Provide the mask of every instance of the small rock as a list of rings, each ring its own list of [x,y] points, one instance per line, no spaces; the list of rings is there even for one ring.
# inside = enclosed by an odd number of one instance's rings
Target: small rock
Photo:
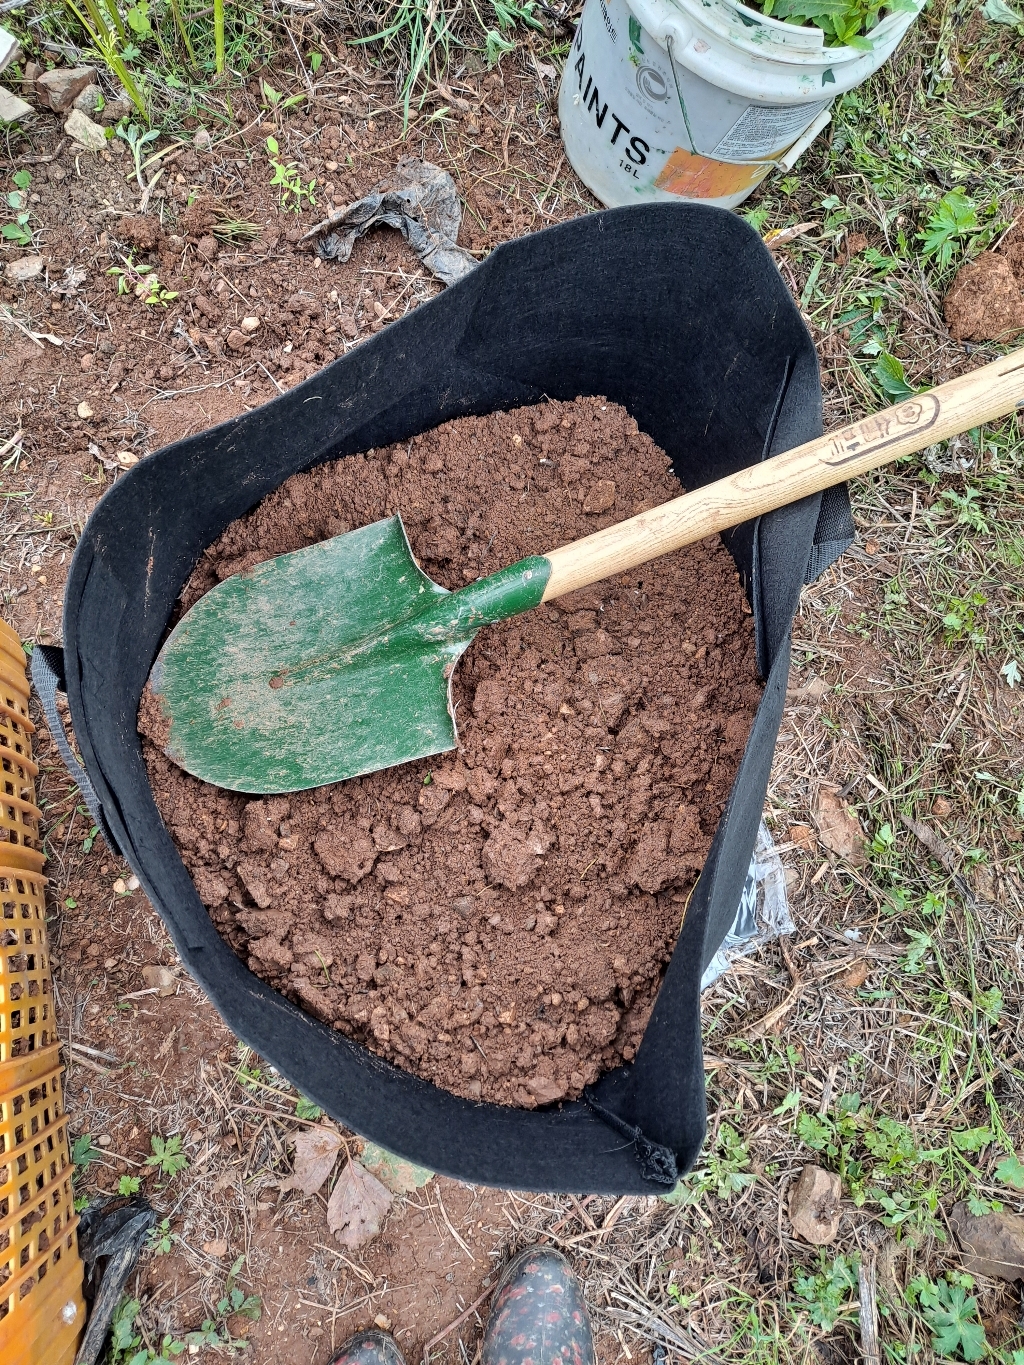
[[[118,964],[118,960],[116,957],[112,957],[105,960],[103,965],[104,965],[105,970],[113,970]]]
[[[87,151],[95,153],[105,150],[107,146],[107,138],[104,129],[80,110],[74,107],[64,125],[64,131]]]
[[[33,61],[29,61],[24,64],[22,80],[22,93],[28,98],[34,97],[36,80],[43,72],[42,66]]]
[[[393,1324],[391,1320],[384,1313],[379,1313],[374,1319],[374,1325],[384,1332],[390,1332]]]
[[[36,92],[40,105],[57,113],[62,113],[72,108],[75,98],[88,86],[96,83],[96,71],[90,67],[78,67],[74,68],[59,68],[45,72],[36,79]]]
[[[196,151],[201,153],[205,153],[212,150],[212,137],[208,130],[204,128],[200,128],[195,133],[193,139],[193,145]]]
[[[99,1134],[96,1140],[97,1144],[100,1148],[109,1148],[112,1144],[112,1138],[107,1134]]]
[[[22,122],[35,113],[32,106],[5,87],[0,86],[0,123],[15,123]]]
[[[73,102],[73,108],[90,117],[102,111],[105,103],[100,87],[95,84],[90,84],[83,89]]]
[[[6,278],[12,283],[26,283],[42,274],[45,266],[44,257],[36,255],[22,257],[8,264],[6,268]]]
[[[127,888],[124,879],[118,878],[114,883],[112,888],[115,894],[122,895],[126,893]]]
[[[259,317],[255,316],[244,317],[241,322],[240,327],[242,332],[251,334],[258,329],[261,321]]]
[[[228,1250],[228,1242],[223,1239],[219,1239],[202,1244],[202,1249],[204,1253],[212,1257],[219,1259],[225,1256]]]
[[[151,966],[142,968],[142,975],[147,987],[156,988],[159,996],[164,997],[175,994],[176,988],[176,979],[171,971],[163,966]]]
[[[128,891],[131,892],[137,891],[140,887],[140,882],[138,877],[133,874],[127,879],[126,887]]]
[[[226,340],[227,345],[233,350],[240,351],[244,349],[248,343],[249,339],[244,333],[237,329],[232,329],[228,334]]]
[[[90,352],[85,354],[81,357],[80,366],[83,371],[87,371],[93,368],[95,361],[95,354]]]
[[[0,73],[17,58],[20,51],[20,44],[17,38],[6,29],[0,28]]]
[[[133,107],[128,98],[108,100],[100,114],[100,121],[104,127],[116,126],[122,119],[128,117],[132,112]]]
[[[814,1245],[824,1245],[833,1241],[837,1234],[840,1220],[842,1187],[839,1176],[814,1165],[805,1165],[790,1195],[789,1214],[793,1233]]]
[[[527,1081],[527,1088],[539,1104],[555,1103],[563,1098],[567,1089],[566,1085],[553,1078],[545,1076],[537,1076]]]
[[[211,262],[216,259],[219,249],[219,245],[216,238],[211,234],[207,234],[200,238],[197,245],[197,254],[204,261]]]
[[[83,419],[88,419],[94,416],[94,411],[88,402],[84,400],[77,405],[77,415]]]
[[[117,463],[124,468],[129,468],[138,463],[139,457],[132,452],[125,450],[117,452],[116,457]]]
[[[954,1205],[951,1216],[952,1225],[964,1252],[963,1267],[968,1273],[1011,1281],[1024,1279],[1024,1217],[1007,1210],[976,1216],[971,1214],[967,1202],[961,1201]]]
[[[616,494],[616,487],[614,482],[610,480],[599,480],[591,486],[586,495],[583,507],[584,512],[590,514],[600,513],[609,510],[614,506]]]

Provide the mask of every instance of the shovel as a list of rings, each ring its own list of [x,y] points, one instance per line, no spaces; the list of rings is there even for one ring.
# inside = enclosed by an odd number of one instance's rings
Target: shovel
[[[548,554],[527,558],[451,593],[434,582],[417,566],[399,515],[261,564],[249,572],[229,578],[201,598],[169,635],[151,672],[151,689],[170,725],[165,752],[179,766],[215,786],[250,793],[278,793],[316,787],[451,750],[458,745],[450,682],[457,662],[481,628],[628,569],[1024,407],[1024,348],[847,427],[747,468]]]

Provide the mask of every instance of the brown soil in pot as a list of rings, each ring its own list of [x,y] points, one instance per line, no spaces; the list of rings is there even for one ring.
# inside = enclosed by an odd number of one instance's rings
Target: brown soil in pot
[[[171,764],[156,746],[164,723],[145,696],[140,714],[146,760],[159,809],[220,932],[256,973],[315,1015],[388,1059],[460,1095],[527,1107],[576,1096],[603,1071],[632,1058],[645,1026],[691,890],[722,812],[759,699],[752,622],[732,559],[716,537],[485,631],[470,649],[454,675],[460,747],[455,753],[289,797],[254,799],[207,786]],[[620,407],[588,398],[455,421],[399,446],[345,459],[292,478],[210,547],[181,596],[186,609],[219,580],[269,558],[400,511],[424,570],[449,588],[617,521],[680,493],[665,455]]]

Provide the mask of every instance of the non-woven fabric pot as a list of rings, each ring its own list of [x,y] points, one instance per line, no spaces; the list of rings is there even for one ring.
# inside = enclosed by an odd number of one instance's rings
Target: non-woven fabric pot
[[[699,1005],[700,976],[732,923],[754,845],[788,678],[790,626],[802,587],[847,545],[853,530],[844,488],[809,498],[740,527],[726,537],[752,606],[765,692],[734,784],[635,1062],[603,1076],[580,1101],[530,1112],[460,1099],[389,1064],[303,1012],[250,972],[216,931],[156,809],[135,727],[139,700],[177,597],[203,551],[223,530],[293,474],[332,459],[402,441],[448,420],[553,399],[599,394],[622,405],[668,454],[683,485],[692,488],[822,433],[818,364],[810,336],[768,252],[752,229],[728,212],[691,204],[647,206],[597,213],[502,246],[464,280],[264,407],[157,451],[119,479],[95,507],[77,547],[64,596],[64,650],[36,648],[34,678],[59,735],[52,693],[64,686],[85,769],[83,788],[106,835],[128,860],[170,932],[182,960],[236,1034],[339,1122],[422,1166],[471,1182],[541,1191],[664,1194],[692,1164],[702,1144],[706,1120]]]

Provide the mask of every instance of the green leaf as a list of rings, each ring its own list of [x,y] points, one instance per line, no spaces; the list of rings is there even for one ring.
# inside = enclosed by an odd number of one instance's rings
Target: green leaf
[[[993,1138],[992,1130],[986,1126],[951,1132],[951,1139],[955,1147],[960,1151],[976,1153],[991,1142]]]
[[[950,1358],[957,1350],[968,1363],[983,1359],[987,1346],[984,1328],[977,1320],[977,1300],[973,1297],[968,1298],[966,1289],[961,1285],[942,1280],[935,1285],[933,1292],[923,1291],[921,1297],[923,1317],[933,1333],[932,1346],[938,1355]]]
[[[995,1168],[995,1176],[1000,1182],[1017,1190],[1024,1191],[1024,1166],[1016,1155],[1009,1155],[998,1162]]]
[[[25,169],[14,172],[12,178],[13,182],[18,189],[22,191],[28,190],[31,184],[32,178],[31,173]]]
[[[1000,674],[1004,679],[1008,687],[1012,689],[1021,681],[1022,673],[1019,665],[1016,659],[1011,658],[1000,668]]]
[[[162,1173],[171,1178],[175,1176],[188,1166],[188,1159],[181,1151],[182,1139],[179,1133],[166,1138],[154,1133],[151,1138],[152,1155],[146,1159],[146,1165],[158,1167]]]
[[[914,388],[908,384],[902,363],[894,356],[883,350],[879,355],[872,371],[886,395],[899,401],[915,394]]]
[[[295,1114],[297,1118],[313,1121],[319,1120],[322,1115],[322,1109],[304,1096],[300,1095],[296,1103]]]
[[[981,12],[989,21],[1017,28],[1024,31],[1024,17],[1012,9],[1002,0],[985,0]]]
[[[76,1168],[83,1170],[100,1156],[99,1149],[93,1146],[91,1134],[85,1133],[76,1138],[71,1148],[71,1159]]]

